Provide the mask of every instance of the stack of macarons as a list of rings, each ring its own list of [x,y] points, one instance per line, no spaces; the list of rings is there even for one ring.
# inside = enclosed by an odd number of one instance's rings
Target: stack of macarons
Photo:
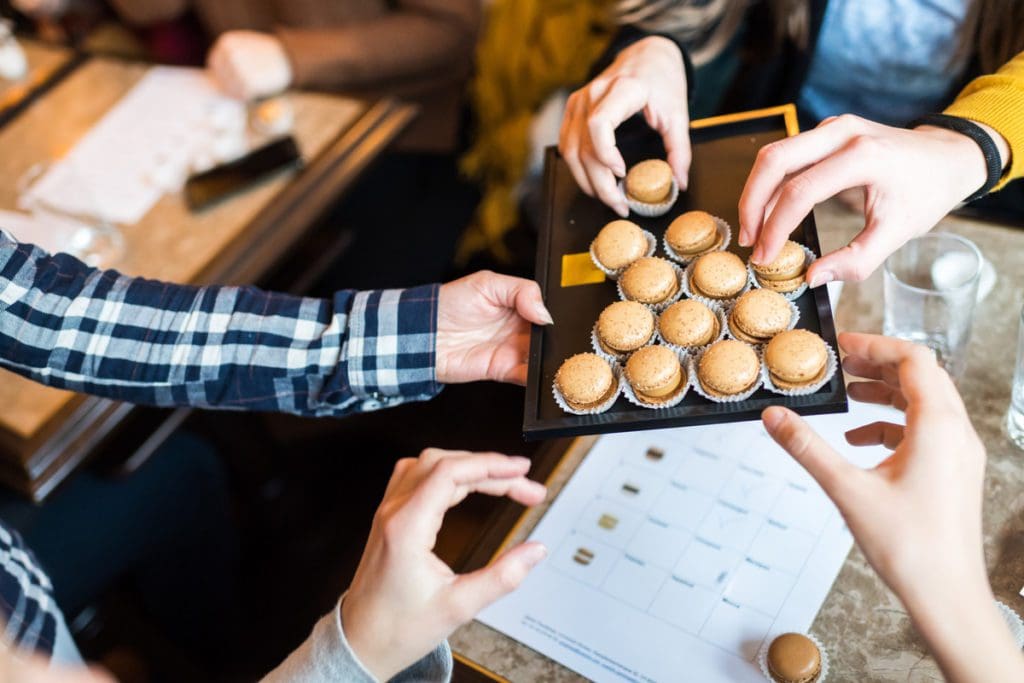
[[[590,256],[596,267],[615,280],[620,301],[611,302],[600,314],[591,331],[592,352],[573,355],[557,371],[552,388],[559,405],[568,412],[587,415],[610,409],[620,394],[636,405],[656,409],[678,405],[691,386],[705,398],[718,402],[743,400],[762,386],[782,394],[813,393],[829,380],[837,367],[835,354],[816,333],[796,328],[800,311],[792,301],[806,289],[804,276],[814,254],[794,242],[786,242],[778,258],[767,264],[746,263],[727,249],[732,238],[729,224],[703,211],[686,211],[671,221],[661,239],[667,259],[656,255],[656,237],[632,220],[613,220],[600,230],[590,245]],[[631,168],[622,185],[631,209],[644,216],[660,215],[670,208],[678,191],[667,162],[649,159]],[[652,206],[665,211],[651,213]]]

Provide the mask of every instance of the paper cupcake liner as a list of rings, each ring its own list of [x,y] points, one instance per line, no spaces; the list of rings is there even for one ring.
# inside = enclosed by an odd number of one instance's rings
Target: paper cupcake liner
[[[791,319],[785,331],[795,329],[800,319],[800,313],[799,309],[792,300],[786,300],[791,310]],[[726,318],[727,337],[744,343],[751,344],[745,340],[739,339],[728,326],[728,320],[731,316],[732,310],[735,308],[735,304],[731,305],[725,310]],[[767,342],[753,345],[757,347],[764,346]]]
[[[806,279],[796,290],[788,293],[778,292],[791,301],[795,301],[809,288]],[[816,255],[806,246],[800,245],[805,253],[804,273],[816,259]],[[757,288],[765,288],[758,282],[756,274],[752,266],[748,261],[747,266],[750,286]]]
[[[685,266],[697,258],[705,253],[710,253],[713,251],[726,251],[731,242],[732,236],[731,227],[727,222],[716,216],[711,216],[716,224],[719,233],[722,237],[722,241],[720,245],[712,249],[702,253],[690,256],[684,256],[677,253],[668,243],[667,237],[663,236],[662,243],[663,248],[669,258]]]
[[[1003,602],[996,600],[995,603],[1007,624],[1016,642],[1018,649],[1024,648],[1024,622],[1018,613]]]
[[[684,277],[683,270],[678,265],[669,261],[670,265],[672,266],[677,278],[678,286],[675,294],[666,301],[656,304],[643,303],[657,313],[659,313],[672,304],[678,301],[682,298],[684,292],[683,287],[683,281]],[[635,301],[626,297],[622,289],[621,282],[617,281],[617,290],[620,299],[624,301]]]
[[[757,354],[760,367],[754,385],[744,393],[723,397],[713,396],[706,392],[700,383],[697,371],[699,366],[699,362],[709,346],[689,356],[690,368],[693,389],[701,396],[713,402],[720,403],[729,403],[747,400],[762,386],[763,380],[762,369],[764,365],[762,355],[758,348],[751,346]]]
[[[624,179],[621,179],[618,184],[619,189],[625,197],[630,210],[639,215],[647,217],[656,217],[661,216],[668,212],[678,199],[679,189],[674,177],[673,179],[669,198],[663,202],[656,204],[652,204],[638,201],[629,197],[625,190]]]
[[[774,393],[786,396],[798,396],[811,394],[816,392],[828,383],[835,374],[838,368],[838,361],[837,354],[826,341],[826,348],[828,357],[826,361],[826,369],[825,374],[822,379],[813,384],[795,389],[784,389],[776,387],[771,380],[770,373],[765,362],[762,360],[762,364],[761,371],[763,384],[766,389]]]
[[[614,280],[618,278],[627,266],[615,270],[605,267],[597,258],[594,250],[592,241],[589,249],[589,253],[593,264],[607,276]],[[643,256],[649,257],[654,255],[657,249],[657,240],[654,234],[646,230],[642,230],[645,238],[648,244],[648,248]]]
[[[802,634],[814,642],[819,651],[821,660],[820,674],[814,683],[825,683],[829,672],[829,659],[827,651],[818,638],[810,634]],[[771,683],[777,683],[776,679],[771,675],[768,668],[767,659],[768,651],[771,643],[777,635],[770,637],[766,637],[758,653],[757,658],[758,664],[765,678]]]
[[[672,348],[680,362],[682,369],[686,374],[684,385],[682,389],[678,394],[670,400],[662,403],[654,404],[647,403],[638,398],[634,390],[623,372],[622,390],[623,396],[632,404],[645,409],[658,410],[671,408],[677,406],[686,396],[692,384],[693,376],[688,364],[686,352]]]
[[[598,414],[607,411],[615,402],[622,392],[622,388],[624,383],[622,377],[622,368],[616,363],[612,362],[611,366],[614,377],[617,384],[616,390],[610,398],[602,404],[586,410],[578,410],[571,407],[566,401],[557,387],[557,385],[553,380],[552,387],[552,393],[556,402],[562,410],[568,413],[576,415],[587,415]]]
[[[626,361],[630,355],[641,348],[654,344],[657,340],[657,324],[655,321],[655,331],[645,343],[633,351],[620,354],[614,354],[604,350],[599,342],[597,332],[597,323],[593,326],[591,334],[591,344],[595,353],[601,357],[613,363],[622,363]]]
[[[727,320],[725,310],[716,304],[708,306],[716,316],[719,322],[719,334],[707,344],[699,346],[688,347],[680,346],[669,342],[660,334],[660,330],[656,325],[656,337],[658,343],[678,352],[691,353],[705,349],[712,344],[726,337]]]
[[[749,273],[749,267],[747,281],[742,290],[733,297],[728,299],[716,299],[697,294],[692,291],[690,287],[690,276],[696,260],[694,260],[687,265],[682,277],[682,288],[685,295],[689,298],[699,301],[708,305],[714,304],[724,308],[728,308],[735,304],[740,296],[751,289]]]

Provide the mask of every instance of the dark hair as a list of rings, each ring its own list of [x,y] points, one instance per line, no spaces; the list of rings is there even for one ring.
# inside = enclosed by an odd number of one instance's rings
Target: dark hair
[[[1024,52],[1024,3],[1019,0],[971,0],[960,34],[958,47],[952,61],[977,59],[977,65],[982,73],[992,73],[1019,53]]]

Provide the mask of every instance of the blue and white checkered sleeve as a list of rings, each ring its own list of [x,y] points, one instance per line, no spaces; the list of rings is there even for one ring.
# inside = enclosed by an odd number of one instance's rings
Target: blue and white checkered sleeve
[[[443,386],[436,381],[435,347],[439,285],[430,285],[408,289],[360,292],[355,295],[349,315],[348,333],[342,355],[347,383],[354,395],[361,399],[364,411],[393,405],[409,400],[424,400],[437,395]]]

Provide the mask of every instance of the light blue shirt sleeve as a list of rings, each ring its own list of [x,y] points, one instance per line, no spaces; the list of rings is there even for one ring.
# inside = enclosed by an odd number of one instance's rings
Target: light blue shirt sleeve
[[[338,605],[315,625],[309,637],[283,662],[263,679],[261,683],[332,683],[336,682],[357,683],[380,683],[359,661],[346,639],[341,619],[340,600]],[[447,642],[443,642],[438,648],[391,679],[394,683],[446,683],[451,680],[453,665],[452,654]]]

